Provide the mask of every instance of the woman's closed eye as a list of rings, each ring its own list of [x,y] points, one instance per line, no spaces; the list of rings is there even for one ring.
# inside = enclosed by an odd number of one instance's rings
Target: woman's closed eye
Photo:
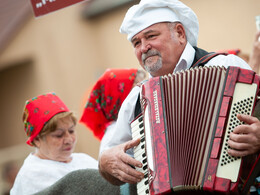
[[[58,138],[64,137],[63,136],[65,132],[62,130],[58,129],[52,133],[51,132],[51,136]]]
[[[53,134],[53,137],[62,138],[64,134],[65,133],[61,133],[57,134]]]
[[[76,133],[75,132],[75,130],[73,129],[69,129],[69,133],[72,134]]]

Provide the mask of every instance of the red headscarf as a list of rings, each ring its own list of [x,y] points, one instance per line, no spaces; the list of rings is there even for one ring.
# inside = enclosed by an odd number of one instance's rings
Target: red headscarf
[[[101,140],[104,134],[107,127],[111,122],[117,120],[118,112],[120,108],[122,103],[133,87],[134,81],[136,77],[137,69],[107,69],[104,74],[100,77],[94,86],[87,102],[82,116],[80,122],[84,123],[89,129],[93,131],[94,135],[100,140]]]
[[[26,101],[23,115],[23,119],[25,128],[25,131],[28,137],[29,137],[26,143],[29,145],[33,145],[31,143],[35,137],[39,134],[45,124],[55,115],[61,112],[69,112],[69,110],[67,107],[58,96],[54,93],[46,93],[48,94],[40,95],[38,96]]]
[[[240,49],[229,49],[225,50],[220,50],[217,52],[230,54],[238,55],[240,53]]]

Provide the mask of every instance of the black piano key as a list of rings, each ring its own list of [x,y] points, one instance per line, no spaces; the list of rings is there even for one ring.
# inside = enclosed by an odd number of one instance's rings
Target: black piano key
[[[144,158],[142,162],[143,164],[147,162],[147,161],[146,157],[145,160]]]
[[[149,181],[147,180],[143,183],[146,185],[150,184],[149,183]]]
[[[147,165],[145,165],[144,167],[143,165],[143,170],[146,170],[147,169]]]
[[[144,134],[144,130],[143,128],[140,132],[141,135]]]
[[[147,194],[149,194],[149,189],[148,189],[144,192]]]
[[[145,137],[142,137],[140,141],[141,143],[145,141]]]
[[[142,123],[138,125],[140,126],[139,127],[140,129],[144,127],[144,124]]]

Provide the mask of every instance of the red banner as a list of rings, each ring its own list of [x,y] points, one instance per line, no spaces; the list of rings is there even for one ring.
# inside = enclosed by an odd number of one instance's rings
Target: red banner
[[[36,17],[47,14],[48,13],[58,10],[71,5],[84,1],[85,0],[30,0],[32,5],[35,17]]]

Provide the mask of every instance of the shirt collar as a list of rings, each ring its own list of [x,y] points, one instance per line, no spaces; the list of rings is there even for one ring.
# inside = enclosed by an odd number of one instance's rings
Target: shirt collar
[[[179,72],[179,71],[189,69],[191,66],[195,56],[195,50],[191,45],[188,41],[181,56],[174,70],[174,73]]]

